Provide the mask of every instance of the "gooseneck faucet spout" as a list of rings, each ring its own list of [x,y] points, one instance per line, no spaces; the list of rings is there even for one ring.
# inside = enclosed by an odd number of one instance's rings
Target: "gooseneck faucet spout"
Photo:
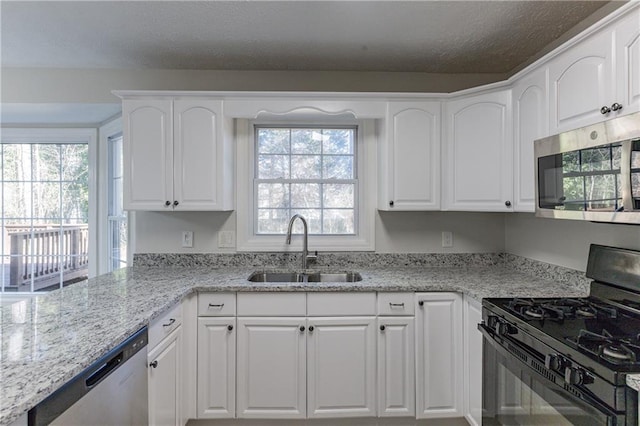
[[[289,222],[288,227],[286,238],[286,244],[291,244],[292,229],[296,219],[300,219],[303,225],[303,237],[302,260],[302,266],[303,270],[306,270],[308,265],[308,260],[312,260],[316,258],[316,256],[308,256],[308,227],[306,219],[302,216],[298,214],[294,214],[291,218]]]

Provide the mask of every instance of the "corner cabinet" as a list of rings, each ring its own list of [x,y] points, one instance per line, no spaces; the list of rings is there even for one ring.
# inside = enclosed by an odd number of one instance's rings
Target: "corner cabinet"
[[[425,418],[463,417],[463,355],[462,312],[462,296],[457,293],[416,293],[416,300],[416,402],[416,418]]]
[[[221,100],[193,99],[187,100],[175,99],[145,99],[123,99],[124,151],[123,177],[124,181],[124,207],[128,210],[151,210],[160,211],[183,210],[231,210],[233,206],[233,155],[230,134],[231,122],[223,117]]]
[[[535,212],[535,204],[534,140],[547,136],[549,131],[549,119],[547,111],[548,87],[548,75],[547,68],[542,68],[518,80],[514,85],[512,91],[513,118],[514,128],[514,153],[513,161],[514,167],[513,210],[517,212]]]
[[[443,210],[474,211],[490,211],[505,212],[513,210],[512,201],[513,174],[512,159],[512,123],[511,90],[500,90],[455,99],[446,103],[445,115],[446,131],[445,144],[443,148],[443,162],[444,166],[443,177]]]
[[[379,210],[440,210],[440,136],[441,106],[440,102],[398,101],[391,101],[387,103],[386,124],[386,139],[381,140],[379,156],[380,183]]]

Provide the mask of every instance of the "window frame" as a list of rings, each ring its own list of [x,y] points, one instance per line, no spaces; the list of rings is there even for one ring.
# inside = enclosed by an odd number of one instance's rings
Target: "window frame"
[[[236,248],[237,252],[258,251],[296,252],[300,250],[300,243],[293,241],[291,245],[286,245],[284,235],[262,234],[255,234],[257,193],[255,184],[256,166],[256,139],[255,126],[268,127],[306,128],[323,127],[356,127],[355,144],[355,179],[357,183],[355,188],[356,206],[356,233],[352,235],[309,235],[309,249],[315,251],[375,251],[374,220],[376,197],[375,189],[376,177],[376,136],[374,120],[358,120],[341,117],[328,118],[324,117],[307,119],[289,119],[285,118],[257,120],[236,119],[237,165],[237,196],[236,205],[237,241]]]

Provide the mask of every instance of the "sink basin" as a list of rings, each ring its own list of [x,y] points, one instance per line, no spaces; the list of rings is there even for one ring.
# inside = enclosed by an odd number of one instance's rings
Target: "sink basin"
[[[356,272],[314,272],[308,273],[286,272],[278,272],[256,271],[249,276],[248,281],[255,282],[357,282],[362,280],[362,276]]]

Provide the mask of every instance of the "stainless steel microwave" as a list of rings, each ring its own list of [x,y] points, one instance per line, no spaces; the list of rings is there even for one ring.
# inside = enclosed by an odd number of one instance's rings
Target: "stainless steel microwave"
[[[534,141],[536,185],[536,216],[550,218],[577,219],[601,222],[640,224],[640,113],[636,113]]]

